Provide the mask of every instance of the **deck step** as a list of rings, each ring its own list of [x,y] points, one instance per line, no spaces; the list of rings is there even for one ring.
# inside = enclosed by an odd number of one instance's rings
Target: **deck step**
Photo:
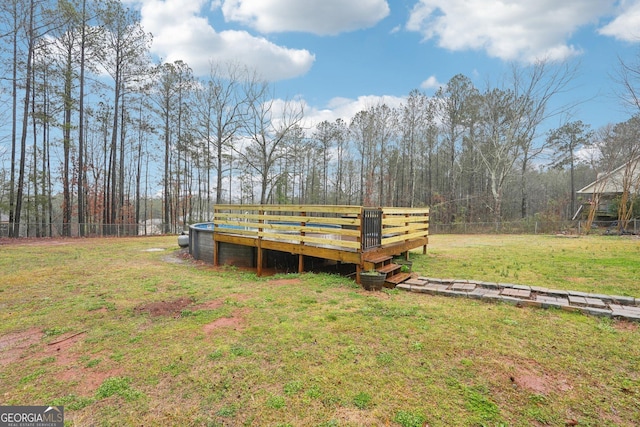
[[[395,285],[397,285],[411,278],[411,273],[400,273],[395,275],[394,275],[386,279],[386,282],[391,283]]]
[[[381,272],[379,273],[387,274],[401,269],[401,265],[392,263],[383,266],[379,268],[376,268],[376,271]]]
[[[369,257],[365,255],[364,260],[367,262],[375,264],[379,264],[383,263],[392,259],[392,257],[387,255],[382,254],[384,255],[377,255]]]

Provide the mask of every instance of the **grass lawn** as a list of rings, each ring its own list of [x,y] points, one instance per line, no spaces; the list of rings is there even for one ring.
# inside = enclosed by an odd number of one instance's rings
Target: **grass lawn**
[[[640,418],[640,333],[636,324],[557,310],[545,310],[389,290],[371,293],[338,276],[307,274],[257,278],[254,274],[229,267],[217,269],[175,257],[176,237],[0,242],[0,405],[65,405],[66,425],[73,426],[534,426],[635,426]],[[562,238],[547,236],[438,236],[432,236],[428,254],[413,253],[414,270],[425,276],[506,282],[601,293],[640,296],[640,239],[613,237]]]

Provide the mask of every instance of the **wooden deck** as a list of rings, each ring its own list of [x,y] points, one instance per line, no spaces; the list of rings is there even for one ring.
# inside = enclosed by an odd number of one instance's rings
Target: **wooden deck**
[[[360,282],[360,271],[383,268],[394,274],[394,268],[386,267],[394,256],[406,256],[409,250],[422,247],[425,254],[428,241],[429,208],[367,208],[359,206],[319,205],[216,205],[214,209],[214,265],[219,265],[219,244],[223,242],[238,245],[255,247],[257,251],[256,267],[258,275],[262,274],[265,249],[298,255],[298,272],[304,272],[304,257],[309,256],[356,265],[356,281]]]

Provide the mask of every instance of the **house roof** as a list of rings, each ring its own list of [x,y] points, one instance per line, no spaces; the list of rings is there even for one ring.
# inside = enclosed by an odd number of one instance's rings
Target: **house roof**
[[[595,181],[577,191],[577,194],[617,194],[623,192],[623,182],[625,175],[631,172],[634,191],[640,190],[639,186],[640,184],[640,156],[639,156],[632,160],[607,173],[599,173]]]

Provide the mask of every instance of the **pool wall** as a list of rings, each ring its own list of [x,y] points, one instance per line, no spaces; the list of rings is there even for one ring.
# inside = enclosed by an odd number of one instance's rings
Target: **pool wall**
[[[213,265],[213,252],[214,242],[213,235],[214,227],[213,223],[200,223],[189,226],[189,253],[193,258]],[[220,242],[219,249],[219,261],[220,265],[232,265],[240,267],[255,267],[256,252],[255,248],[248,246],[236,245],[224,242]]]
[[[200,223],[189,226],[189,252],[192,257],[197,260],[201,260],[213,264],[213,223]]]

